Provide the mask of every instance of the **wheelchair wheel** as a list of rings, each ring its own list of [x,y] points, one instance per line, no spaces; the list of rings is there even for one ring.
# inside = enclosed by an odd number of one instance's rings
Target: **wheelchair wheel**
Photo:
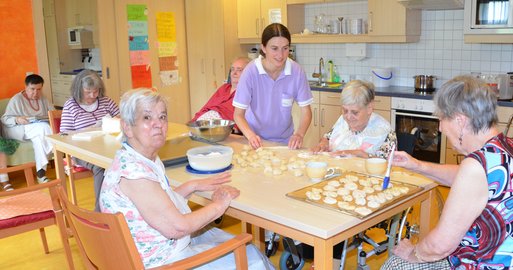
[[[280,258],[279,266],[280,270],[301,270],[303,267],[305,263],[304,259],[302,259],[300,255],[299,258],[299,263],[295,263],[293,255],[288,251],[284,250]]]

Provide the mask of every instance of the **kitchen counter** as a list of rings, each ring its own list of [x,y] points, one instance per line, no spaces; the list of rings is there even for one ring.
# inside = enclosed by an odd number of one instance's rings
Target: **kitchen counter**
[[[434,93],[425,93],[414,91],[413,87],[401,86],[391,86],[384,88],[376,88],[375,91],[377,96],[383,96],[396,97],[407,98],[424,99],[429,100],[433,99]],[[314,91],[330,92],[334,92],[338,93],[342,91],[342,88],[337,88],[319,87],[311,85],[311,90]],[[498,106],[509,107],[513,107],[513,101],[498,101]]]

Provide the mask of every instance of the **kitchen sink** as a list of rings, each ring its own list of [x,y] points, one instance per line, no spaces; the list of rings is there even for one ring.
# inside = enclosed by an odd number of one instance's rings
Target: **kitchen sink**
[[[339,89],[343,88],[345,84],[343,83],[324,83],[321,85],[319,85],[318,81],[309,81],[309,83],[310,87],[317,88],[334,89]]]

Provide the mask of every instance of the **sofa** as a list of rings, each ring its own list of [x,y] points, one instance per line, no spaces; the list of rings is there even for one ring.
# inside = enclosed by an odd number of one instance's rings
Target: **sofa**
[[[7,156],[7,166],[13,166],[35,161],[35,157],[34,150],[32,146],[32,142],[28,141],[24,141],[26,142],[21,142],[17,150],[13,155]],[[4,113],[9,101],[9,99],[0,99],[0,118]],[[0,133],[2,126],[0,123]]]

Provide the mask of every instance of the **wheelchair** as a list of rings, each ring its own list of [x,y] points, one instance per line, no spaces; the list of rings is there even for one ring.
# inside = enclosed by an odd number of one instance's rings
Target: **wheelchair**
[[[342,247],[340,258],[340,270],[344,269],[345,263],[347,256],[347,252],[356,249],[358,254],[357,259],[357,270],[370,270],[369,266],[366,262],[371,256],[378,255],[390,250],[403,239],[412,239],[420,234],[419,225],[413,221],[413,207],[410,207],[405,210],[388,219],[383,221],[356,235],[346,240],[341,243]],[[305,259],[303,255],[303,250],[301,246],[296,246],[293,239],[287,237],[283,237],[283,242],[284,250],[280,256],[279,265],[279,270],[299,270],[303,269],[305,263]],[[384,230],[386,238],[385,240],[378,242],[372,239],[367,233],[370,229],[379,229]],[[435,199],[438,206],[438,216],[440,216],[443,208],[444,202],[443,198],[440,192],[436,189]],[[368,245],[371,249],[364,250],[364,245]],[[274,233],[271,240],[274,240],[275,235]]]

